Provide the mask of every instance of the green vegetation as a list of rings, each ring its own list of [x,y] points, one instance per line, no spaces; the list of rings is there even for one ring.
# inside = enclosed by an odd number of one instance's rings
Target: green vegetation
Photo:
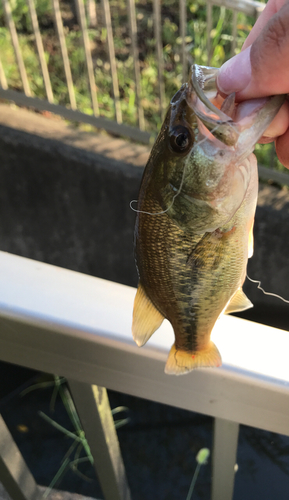
[[[89,480],[78,468],[81,463],[89,461],[92,466],[94,462],[93,457],[72,398],[65,378],[57,376],[43,375],[39,377],[41,381],[29,387],[20,394],[23,396],[34,390],[41,389],[53,388],[50,404],[50,412],[54,411],[56,399],[59,395],[72,425],[72,431],[65,428],[49,416],[41,411],[38,412],[39,416],[56,429],[72,440],[72,442],[63,458],[59,468],[43,495],[43,498],[47,498],[54,487],[70,469],[84,479]],[[129,411],[128,407],[120,406],[111,410],[111,415],[123,414]],[[125,425],[129,422],[129,417],[114,420],[115,429],[117,429]]]
[[[207,448],[204,448],[200,449],[196,457],[197,465],[191,482],[189,490],[187,495],[186,500],[191,500],[194,489],[200,469],[202,465],[206,465],[210,454],[210,450]]]
[[[208,64],[218,67],[232,55],[232,12],[222,7],[213,7],[213,23],[210,35],[210,55],[207,50],[207,33],[206,4],[205,0],[187,0],[187,26],[186,47],[188,63]],[[153,0],[136,0],[136,10],[141,78],[141,104],[144,110],[145,129],[155,134],[161,125],[158,83],[158,65],[156,57],[156,44],[154,36],[153,9]],[[131,40],[126,0],[110,0],[111,15],[123,122],[134,126],[138,125],[133,61],[131,49]],[[162,29],[165,95],[166,105],[182,83],[181,49],[179,1],[175,0],[162,0]],[[88,114],[92,113],[84,52],[73,1],[69,0],[62,0],[60,4],[78,109]],[[99,3],[97,3],[97,27],[88,29],[91,46],[100,114],[110,119],[115,118],[111,71],[107,45],[107,30],[105,26],[103,13]],[[60,104],[69,106],[69,99],[58,38],[55,29],[51,0],[35,0],[39,23],[55,101]],[[26,0],[12,0],[11,6],[30,86],[33,94],[41,99],[46,97],[35,41]],[[22,90],[22,85],[11,42],[9,31],[5,25],[3,6],[0,10],[0,51],[3,68],[10,88]],[[239,13],[237,20],[237,37],[235,53],[239,52],[255,20]],[[263,164],[281,170],[285,170],[272,153],[273,145],[257,146],[258,161]]]
[[[73,470],[77,474],[86,479],[86,477],[79,471],[78,466],[80,464],[89,461],[92,465],[94,462],[85,435],[72,398],[66,384],[66,380],[62,377],[54,376],[52,380],[50,376],[47,381],[42,381],[31,386],[21,393],[23,397],[29,392],[39,389],[53,388],[50,404],[50,411],[54,411],[54,408],[57,396],[60,396],[62,402],[68,415],[72,425],[73,431],[69,431],[47,415],[40,411],[38,413],[43,419],[59,431],[72,440],[72,443],[68,449],[60,465],[59,469],[51,481],[48,487],[44,493],[43,498],[47,498],[52,489],[69,469]]]

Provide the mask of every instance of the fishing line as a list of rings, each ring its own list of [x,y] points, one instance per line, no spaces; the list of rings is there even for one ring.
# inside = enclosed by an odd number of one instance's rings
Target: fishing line
[[[180,193],[183,185],[187,163],[186,163],[184,167],[181,182],[179,188],[176,194],[173,196],[171,204],[168,206],[166,210],[160,212],[154,213],[143,211],[136,209],[133,208],[132,205],[133,202],[137,202],[139,200],[132,200],[130,203],[130,208],[134,211],[138,213],[141,213],[151,215],[160,215],[164,214],[171,209],[173,205],[176,198]]]
[[[173,197],[172,200],[171,204],[167,207],[167,209],[160,212],[154,213],[149,212],[136,209],[132,206],[132,203],[137,203],[138,201],[139,200],[134,200],[130,201],[130,205],[129,205],[132,210],[137,213],[141,213],[149,215],[162,215],[169,211],[172,207],[176,198],[181,192],[183,185],[187,163],[186,161],[183,171],[181,182],[177,192],[176,193]],[[209,139],[208,137],[204,137],[201,141],[197,142],[193,147],[191,151],[191,153],[193,152],[195,148]],[[219,128],[221,124],[219,124],[214,128],[209,132],[212,134]]]
[[[251,279],[247,273],[246,277],[253,283],[258,284],[257,289],[259,289],[266,295],[272,296],[277,298],[283,301],[284,302],[289,304],[289,300],[284,299],[283,297],[277,294],[265,291],[261,286],[261,281]]]

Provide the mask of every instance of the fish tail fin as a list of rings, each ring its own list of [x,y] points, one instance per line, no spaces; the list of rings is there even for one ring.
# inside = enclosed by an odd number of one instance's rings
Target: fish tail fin
[[[196,368],[205,367],[217,367],[221,366],[222,362],[221,356],[217,348],[214,343],[210,341],[207,347],[201,350],[192,352],[176,349],[175,344],[171,348],[167,361],[165,369],[165,374],[172,374],[179,375],[187,373],[192,370]]]
[[[143,346],[149,339],[154,332],[159,328],[164,319],[164,317],[156,308],[148,297],[141,284],[139,284],[136,295],[134,303],[133,315],[132,330],[133,338],[139,347]]]

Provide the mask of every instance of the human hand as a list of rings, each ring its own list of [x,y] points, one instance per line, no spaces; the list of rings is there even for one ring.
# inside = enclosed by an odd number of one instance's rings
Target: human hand
[[[258,19],[244,44],[241,53],[235,56],[223,65],[218,76],[217,84],[221,94],[229,94],[236,91],[236,100],[240,102],[248,99],[280,94],[289,94],[289,0],[269,0],[264,10]],[[289,96],[259,142],[264,143],[275,141],[276,151],[279,159],[283,165],[289,168]]]

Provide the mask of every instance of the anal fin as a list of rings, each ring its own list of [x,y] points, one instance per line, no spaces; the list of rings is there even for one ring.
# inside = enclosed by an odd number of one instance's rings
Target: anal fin
[[[136,295],[134,303],[133,315],[132,330],[133,338],[139,347],[143,346],[147,342],[151,336],[160,326],[164,319],[164,317],[156,308],[148,297],[141,284],[139,284]]]
[[[248,309],[253,307],[252,303],[245,294],[242,289],[240,287],[230,301],[225,311],[225,314],[228,314],[236,312],[240,312]]]
[[[180,375],[185,374],[191,371],[196,368],[205,367],[219,367],[222,363],[221,356],[217,348],[214,343],[210,341],[207,347],[201,350],[193,352],[189,352],[178,349],[176,349],[175,344],[171,348],[167,362],[165,368],[165,374],[171,374]]]

